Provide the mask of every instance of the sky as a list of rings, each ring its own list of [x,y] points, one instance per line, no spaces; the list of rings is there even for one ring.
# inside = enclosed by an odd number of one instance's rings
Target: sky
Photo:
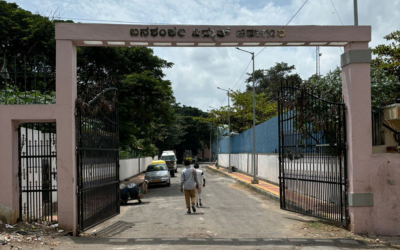
[[[90,0],[22,0],[10,1],[6,2],[15,2],[23,9],[46,16],[56,13],[57,17],[84,23],[141,24],[159,24],[234,25],[354,25],[354,9],[352,0],[220,0]],[[206,112],[213,108],[219,108],[228,104],[225,92],[216,87],[243,91],[246,87],[245,80],[252,71],[251,55],[232,48],[184,48],[178,47],[168,48],[154,47],[154,54],[174,64],[171,69],[164,69],[165,79],[171,81],[176,101],[182,105],[196,107]],[[358,0],[358,25],[368,25],[372,27],[372,39],[370,43],[370,47],[388,43],[383,37],[396,30],[400,30],[400,0]],[[297,73],[305,80],[316,72],[315,47],[269,47],[260,52],[264,47],[241,47],[246,50],[255,52],[255,69],[267,69],[274,66],[278,62],[285,62],[296,67],[293,73]],[[322,76],[340,65],[340,56],[343,52],[343,48],[335,47],[320,47],[320,69]]]

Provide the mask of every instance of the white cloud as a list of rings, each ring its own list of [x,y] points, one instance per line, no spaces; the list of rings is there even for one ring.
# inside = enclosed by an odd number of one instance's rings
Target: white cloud
[[[78,22],[96,22],[102,20],[165,24],[242,25],[285,25],[292,17],[304,2],[304,0],[276,0],[272,1],[226,0],[221,1],[209,0],[150,0],[146,1],[138,0],[68,0],[16,0],[16,3],[25,9],[45,15],[50,11],[58,9],[64,18],[76,18],[93,20],[74,20]],[[250,55],[231,48],[154,48],[156,55],[174,63],[174,68],[165,70],[167,80],[171,80],[176,99],[184,105],[197,107],[205,111],[211,106],[215,107],[227,104],[226,93],[215,87],[231,88],[236,84],[250,60]],[[359,14],[359,25],[372,25],[372,40],[369,45],[373,47],[386,42],[383,36],[400,29],[400,1],[358,0]],[[353,25],[353,1],[345,0],[320,0],[307,2],[302,9],[293,19],[289,25],[342,25]],[[315,73],[315,48],[304,48],[298,47],[282,48],[274,47],[265,49],[256,59],[256,69],[266,69],[273,66],[277,62],[286,62],[290,65],[296,65],[296,72],[303,78],[307,78]],[[339,65],[341,49],[335,48],[321,47],[321,73],[325,74]],[[245,75],[239,82],[235,89],[245,90]],[[243,48],[257,53],[263,48]],[[249,65],[247,72],[251,73],[253,65]]]

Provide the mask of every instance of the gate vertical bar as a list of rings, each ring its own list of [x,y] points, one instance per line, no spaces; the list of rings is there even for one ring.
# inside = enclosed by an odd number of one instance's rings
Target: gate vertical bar
[[[18,158],[19,160],[18,165],[19,187],[19,218],[22,219],[22,161],[21,154],[22,150],[21,133],[21,127],[19,124],[18,129]]]

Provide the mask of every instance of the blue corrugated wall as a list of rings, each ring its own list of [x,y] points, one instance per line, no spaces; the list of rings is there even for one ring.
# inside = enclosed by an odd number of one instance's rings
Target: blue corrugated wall
[[[279,144],[278,137],[278,117],[276,116],[265,122],[256,126],[255,128],[256,140],[256,153],[277,153]],[[249,153],[253,152],[253,133],[252,128],[238,135],[231,137],[231,153]],[[219,141],[220,153],[228,153],[228,136]]]

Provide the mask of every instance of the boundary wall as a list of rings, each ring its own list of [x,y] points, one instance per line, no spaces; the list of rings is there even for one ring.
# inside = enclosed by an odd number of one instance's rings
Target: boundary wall
[[[255,127],[256,141],[256,153],[277,153],[279,148],[278,131],[278,116],[276,116]],[[231,153],[253,153],[253,132],[251,128],[231,138]],[[228,147],[229,143],[229,137],[224,137],[219,141],[220,153],[229,153]]]
[[[157,160],[158,159],[157,155],[154,159],[151,157],[138,158],[120,159],[119,164],[120,164],[119,173],[119,180],[121,181],[125,181],[123,180],[128,179],[140,173],[144,172],[146,168],[153,160]]]
[[[256,176],[264,180],[274,184],[279,185],[279,154],[264,154],[258,153],[260,154],[256,154]],[[231,154],[231,165],[238,169],[240,171],[249,174],[253,175],[252,164],[252,153],[240,153],[238,154]],[[228,168],[229,154],[218,154],[218,166]]]

